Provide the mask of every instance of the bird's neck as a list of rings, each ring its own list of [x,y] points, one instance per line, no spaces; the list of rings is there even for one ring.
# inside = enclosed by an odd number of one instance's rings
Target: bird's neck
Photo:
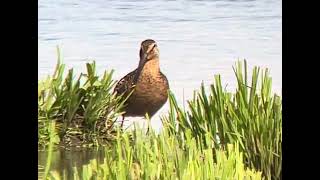
[[[140,75],[156,76],[160,73],[159,60],[158,58],[154,58],[152,59],[147,61],[143,66],[139,67],[141,69],[140,73],[142,74]]]

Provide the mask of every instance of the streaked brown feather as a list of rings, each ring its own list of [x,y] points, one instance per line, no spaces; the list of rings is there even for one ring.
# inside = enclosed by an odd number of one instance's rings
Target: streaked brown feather
[[[125,96],[129,94],[132,90],[137,80],[138,76],[138,71],[137,69],[131,72],[126,75],[121,79],[119,81],[116,85],[114,91],[117,95],[121,95],[124,94]]]

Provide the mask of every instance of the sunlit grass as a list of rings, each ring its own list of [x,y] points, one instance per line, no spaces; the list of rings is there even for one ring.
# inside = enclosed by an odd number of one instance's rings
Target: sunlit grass
[[[117,130],[117,140],[114,146],[105,149],[105,157],[103,162],[100,162],[95,159],[90,160],[89,164],[81,166],[82,173],[76,168],[71,172],[74,179],[165,179],[219,179],[226,180],[235,179],[239,180],[244,179],[249,179],[256,180],[261,179],[261,172],[257,172],[253,170],[246,168],[243,162],[243,154],[239,150],[239,144],[228,145],[226,151],[218,150],[213,154],[213,149],[210,147],[201,150],[197,145],[196,138],[191,136],[191,131],[188,130],[186,139],[182,141],[175,136],[171,136],[165,129],[158,135],[151,128],[147,136],[142,129],[137,129],[130,133],[121,133]],[[60,172],[55,170],[50,172],[49,179],[61,179],[68,172]],[[212,142],[210,134],[206,134],[207,142]]]
[[[214,147],[218,149],[226,149],[229,143],[239,143],[241,152],[244,152],[245,161],[248,166],[262,171],[264,175],[270,179],[277,179],[281,178],[282,160],[282,105],[281,98],[275,94],[271,94],[271,78],[267,69],[260,73],[260,67],[254,67],[251,79],[251,85],[248,81],[246,60],[243,67],[241,60],[235,66],[234,71],[237,78],[238,86],[235,93],[231,93],[223,90],[220,75],[215,76],[215,81],[210,87],[209,92],[206,92],[203,84],[198,92],[196,92],[193,99],[188,101],[189,109],[188,111],[178,105],[172,92],[169,98],[170,106],[169,115],[163,118],[163,123],[170,127],[170,133],[183,139],[187,136],[186,132],[191,131],[193,137],[197,137],[198,141],[197,145],[201,147],[206,148],[208,144],[205,139],[205,134],[209,132],[214,139]]]

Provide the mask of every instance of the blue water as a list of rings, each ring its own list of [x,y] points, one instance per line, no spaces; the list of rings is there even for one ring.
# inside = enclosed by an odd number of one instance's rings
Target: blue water
[[[221,74],[223,82],[229,91],[233,91],[235,87],[235,78],[232,67],[237,59],[247,59],[250,68],[256,65],[270,68],[273,79],[273,91],[281,94],[282,77],[282,0],[276,0],[184,0],[151,0],[147,1],[129,0],[107,1],[103,0],[77,1],[71,0],[67,1],[61,0],[39,0],[39,15],[38,54],[39,70],[38,74],[40,79],[53,72],[56,61],[56,44],[62,48],[63,61],[69,68],[74,67],[77,72],[85,70],[85,61],[96,60],[99,75],[106,69],[115,69],[114,79],[118,79],[137,67],[138,63],[138,54],[140,43],[143,39],[151,38],[157,41],[160,51],[160,67],[169,80],[171,89],[176,95],[180,103],[184,94],[186,100],[192,97],[192,91],[198,88],[202,80],[206,85],[213,81],[213,74]],[[166,104],[154,118],[155,126],[159,126],[158,115],[166,112],[168,105]]]

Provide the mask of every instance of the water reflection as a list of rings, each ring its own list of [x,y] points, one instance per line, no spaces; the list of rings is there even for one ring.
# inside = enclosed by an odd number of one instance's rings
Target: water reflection
[[[74,172],[74,168],[78,168],[77,169],[78,174],[82,174],[82,166],[88,164],[89,164],[90,160],[94,159],[97,160],[97,163],[102,163],[105,156],[104,150],[103,148],[95,149],[91,148],[81,149],[77,148],[77,149],[66,150],[62,149],[58,149],[54,151],[53,150],[52,156],[51,171],[57,171],[60,176],[63,177],[63,175],[67,179],[73,179]],[[39,172],[39,178],[42,177],[45,169],[44,168],[46,165],[48,153],[47,151],[38,151],[38,165],[40,168],[38,174]]]

